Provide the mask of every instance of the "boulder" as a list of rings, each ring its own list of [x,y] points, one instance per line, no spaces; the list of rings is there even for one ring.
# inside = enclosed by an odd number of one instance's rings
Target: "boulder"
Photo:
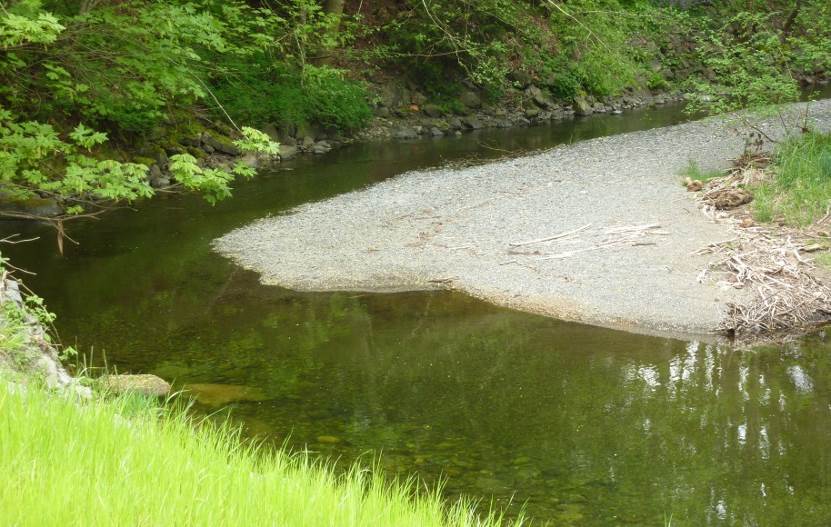
[[[417,131],[411,127],[401,127],[393,132],[392,137],[395,139],[404,140],[417,139],[418,135]]]
[[[537,87],[532,85],[526,90],[526,94],[535,104],[541,108],[546,109],[553,107],[554,105],[553,101],[550,98],[544,91]]]
[[[202,140],[203,146],[208,146],[221,153],[232,156],[238,156],[240,152],[239,148],[235,145],[231,139],[225,137],[215,136],[208,132],[204,132],[202,135]]]
[[[297,148],[295,145],[283,144],[280,148],[279,156],[281,160],[287,160],[291,159],[297,155]]]
[[[324,140],[318,142],[313,145],[311,150],[314,154],[319,155],[325,154],[332,150],[332,146],[329,142]]]
[[[525,88],[533,82],[532,76],[528,72],[521,70],[514,70],[509,73],[509,79],[522,88]]]
[[[63,213],[63,210],[56,200],[49,198],[43,198],[37,197],[23,200],[4,202],[3,206],[5,209],[32,215],[34,216],[49,217],[57,216]]]
[[[124,393],[135,393],[148,396],[161,397],[167,396],[171,390],[171,385],[156,375],[148,374],[120,374],[118,375],[108,375],[102,379],[102,385],[111,392],[119,394]]]
[[[443,116],[443,112],[439,106],[434,104],[426,104],[421,108],[425,115],[435,118]]]
[[[461,119],[462,126],[467,129],[475,130],[483,128],[483,125],[479,119],[474,116],[467,116]]]
[[[459,99],[461,103],[465,106],[469,108],[476,109],[481,107],[482,103],[481,99],[479,95],[473,91],[468,90],[462,93]]]
[[[590,115],[594,112],[592,106],[585,97],[579,96],[574,98],[573,104],[573,108],[576,115],[581,116],[585,116]]]

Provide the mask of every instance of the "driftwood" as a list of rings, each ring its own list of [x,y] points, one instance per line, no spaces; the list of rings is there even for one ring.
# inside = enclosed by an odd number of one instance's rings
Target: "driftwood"
[[[568,237],[585,230],[593,224],[589,223],[581,227],[575,229],[551,236],[542,238],[518,242],[509,243],[510,246],[517,247],[552,241]]]
[[[815,325],[829,319],[831,315],[831,289],[816,278],[814,265],[809,257],[803,257],[801,253],[815,250],[813,240],[799,240],[787,235],[782,236],[770,230],[757,227],[750,229],[743,229],[737,239],[709,246],[699,252],[714,254],[720,257],[699,275],[699,281],[712,273],[720,278],[718,283],[724,286],[748,290],[750,296],[745,302],[728,304],[728,310],[720,329],[727,333],[739,336],[758,336],[763,334],[780,333]]]
[[[711,275],[721,286],[747,290],[748,298],[740,303],[730,303],[720,329],[724,332],[742,338],[756,338],[763,335],[780,334],[811,327],[831,319],[831,289],[817,277],[817,270],[809,254],[825,248],[815,231],[831,214],[816,223],[812,229],[798,229],[779,226],[757,226],[748,217],[742,218],[735,212],[725,212],[720,204],[721,197],[762,181],[767,176],[763,168],[769,159],[757,157],[731,170],[723,177],[709,181],[703,188],[700,197],[703,212],[716,221],[734,223],[736,227],[736,238],[711,244],[695,253],[716,255],[717,259],[700,272],[698,279],[701,283]]]

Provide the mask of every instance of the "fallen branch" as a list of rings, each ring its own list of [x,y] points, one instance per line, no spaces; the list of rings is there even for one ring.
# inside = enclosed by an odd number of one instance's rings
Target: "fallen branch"
[[[585,230],[589,228],[593,223],[589,223],[581,227],[565,232],[548,237],[530,240],[519,242],[513,242],[509,243],[510,246],[515,247],[547,242],[556,240],[564,238]]]

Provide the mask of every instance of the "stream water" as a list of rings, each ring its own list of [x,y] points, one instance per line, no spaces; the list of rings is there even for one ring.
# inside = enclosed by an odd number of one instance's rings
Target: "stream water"
[[[485,159],[603,135],[672,124],[684,118],[678,107],[665,107],[520,130],[485,131],[460,137],[404,143],[355,145],[315,159],[297,159],[238,187],[234,198],[213,208],[192,197],[161,198],[141,205],[141,212],[117,212],[101,222],[76,225],[70,233],[80,244],[57,256],[52,231],[8,223],[3,229],[43,235],[41,241],[5,249],[15,264],[38,273],[26,281],[57,314],[62,340],[122,371],[155,373],[180,385],[196,384],[203,412],[225,407],[249,434],[344,461],[380,459],[380,466],[391,475],[416,475],[431,485],[444,476],[447,497],[463,495],[490,501],[514,514],[522,507],[541,525],[828,525],[831,521],[831,346],[819,335],[792,346],[743,351],[703,343],[648,337],[573,324],[498,308],[449,292],[380,294],[300,293],[259,285],[256,275],[239,269],[210,251],[210,240],[253,219],[361,187],[412,169],[472,158]]]

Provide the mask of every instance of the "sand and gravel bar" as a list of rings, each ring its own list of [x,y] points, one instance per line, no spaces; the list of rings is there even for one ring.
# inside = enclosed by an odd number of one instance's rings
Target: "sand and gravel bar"
[[[742,291],[699,278],[714,256],[695,254],[709,244],[734,238],[734,226],[714,222],[701,212],[693,197],[680,183],[679,173],[692,160],[705,167],[725,166],[742,152],[744,141],[723,119],[712,119],[596,139],[550,149],[541,153],[469,167],[408,172],[364,189],[299,207],[283,215],[264,218],[215,240],[215,248],[242,266],[260,273],[262,282],[302,291],[385,291],[453,289],[499,305],[563,319],[638,332],[680,336],[712,334],[719,326],[729,302],[742,302]],[[831,99],[811,104],[810,120],[815,127],[827,129],[831,120]],[[774,136],[782,131],[779,116],[754,121]]]

